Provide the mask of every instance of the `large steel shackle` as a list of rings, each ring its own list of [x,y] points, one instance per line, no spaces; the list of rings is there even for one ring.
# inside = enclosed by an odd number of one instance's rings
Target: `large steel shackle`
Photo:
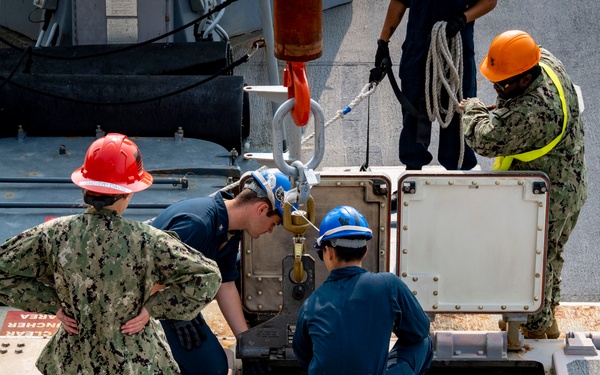
[[[301,183],[304,176],[300,173],[300,169],[313,170],[319,165],[323,158],[324,154],[324,114],[322,109],[318,103],[311,99],[311,112],[313,116],[315,125],[315,138],[314,153],[312,157],[306,165],[301,165],[301,162],[297,161],[292,165],[288,165],[284,159],[283,143],[284,137],[284,118],[294,107],[296,100],[292,98],[283,103],[276,112],[273,119],[273,160],[280,171],[289,176],[294,180],[299,179]]]

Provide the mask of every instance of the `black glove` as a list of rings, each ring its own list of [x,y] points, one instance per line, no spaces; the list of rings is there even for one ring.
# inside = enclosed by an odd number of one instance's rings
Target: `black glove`
[[[385,77],[386,73],[385,67],[381,66],[381,67],[372,68],[370,71],[369,79],[369,83],[374,82],[380,83]]]
[[[446,31],[446,37],[450,39],[451,38],[452,38],[465,27],[467,23],[466,21],[466,17],[464,13],[462,13],[459,15],[454,17],[447,20]]]
[[[388,44],[390,43],[379,39],[378,38],[377,42],[377,49],[375,57],[375,67],[380,67],[382,66],[382,62],[384,58],[388,58],[391,61]]]
[[[207,337],[203,330],[204,322],[201,316],[198,316],[191,321],[175,320],[170,320],[170,323],[176,332],[181,345],[186,349],[190,350],[194,347],[201,347],[202,343],[206,341]]]

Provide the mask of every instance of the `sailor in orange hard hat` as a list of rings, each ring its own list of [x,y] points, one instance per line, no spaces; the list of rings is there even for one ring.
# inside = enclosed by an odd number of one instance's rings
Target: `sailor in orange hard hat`
[[[495,105],[487,106],[478,98],[470,98],[461,102],[461,107],[464,111],[462,122],[466,142],[482,157],[495,157],[493,169],[503,171],[542,171],[550,178],[550,190],[544,302],[542,309],[529,316],[527,322],[522,328],[524,336],[529,339],[558,338],[561,333],[553,312],[560,301],[560,285],[565,245],[578,220],[580,211],[587,197],[587,177],[585,155],[584,129],[578,91],[561,61],[548,50],[539,47],[531,35],[521,30],[509,30],[498,35],[492,42],[487,55],[480,64],[480,71],[488,79],[492,81],[498,97]]]
[[[487,55],[480,64],[480,72],[489,80],[494,83],[494,88],[500,97],[506,99],[520,94],[524,91],[526,82],[517,86],[521,78],[526,78],[526,73],[531,69],[536,69],[541,58],[541,50],[534,40],[528,33],[518,30],[511,30],[500,34],[492,42]]]

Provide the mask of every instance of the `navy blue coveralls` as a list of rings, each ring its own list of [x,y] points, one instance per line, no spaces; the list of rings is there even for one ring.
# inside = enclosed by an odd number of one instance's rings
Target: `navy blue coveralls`
[[[463,13],[468,9],[469,5],[478,2],[471,0],[401,0],[405,5],[410,6],[406,37],[402,47],[402,54],[400,64],[401,87],[404,94],[418,111],[426,118],[425,93],[425,73],[426,63],[431,37],[431,32],[435,23]],[[449,126],[444,129],[440,127],[440,135],[438,153],[438,162],[448,170],[471,170],[477,163],[477,159],[472,149],[465,144],[465,153],[462,168],[458,164],[460,149],[460,118],[455,114]],[[411,115],[403,108],[403,126],[400,137],[399,146],[399,157],[401,162],[406,165],[408,169],[420,169],[431,162],[433,157],[428,150],[429,143],[424,144],[419,142],[417,138],[417,131],[418,119]],[[463,59],[464,63],[463,82],[463,98],[476,97],[476,68],[474,56],[474,41],[473,36],[474,22],[470,22],[460,31],[463,44]],[[425,119],[425,124],[430,127],[430,122]]]
[[[308,369],[308,374],[357,375],[423,374],[429,367],[433,357],[432,341],[429,336],[430,322],[415,297],[409,289],[397,276],[390,273],[372,273],[360,267],[350,266],[332,270],[325,282],[307,299],[300,310],[293,341],[293,349],[301,368]],[[388,354],[388,350],[392,331],[398,337],[397,342]]]
[[[208,197],[187,199],[173,204],[164,210],[151,224],[157,228],[176,232],[182,241],[196,249],[205,256],[216,261],[222,276],[222,282],[235,281],[239,275],[236,265],[238,248],[242,232],[237,230],[232,237],[228,239],[228,215],[224,200],[234,198],[230,194],[222,192]],[[219,341],[206,324],[202,326],[207,339],[200,347],[195,347],[189,351],[181,345],[176,333],[168,320],[161,320],[162,325],[174,357],[178,364],[183,375],[210,374],[226,374],[228,370],[228,364],[226,355]],[[201,312],[198,317],[203,320]]]

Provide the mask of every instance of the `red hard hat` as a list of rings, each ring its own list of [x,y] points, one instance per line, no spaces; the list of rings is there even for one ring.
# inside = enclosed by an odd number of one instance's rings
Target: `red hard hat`
[[[141,191],[149,187],[153,181],[152,176],[144,170],[141,153],[136,144],[124,135],[116,133],[111,133],[93,142],[87,151],[83,165],[72,173],[71,179],[78,186],[86,190],[102,194],[127,194]]]

